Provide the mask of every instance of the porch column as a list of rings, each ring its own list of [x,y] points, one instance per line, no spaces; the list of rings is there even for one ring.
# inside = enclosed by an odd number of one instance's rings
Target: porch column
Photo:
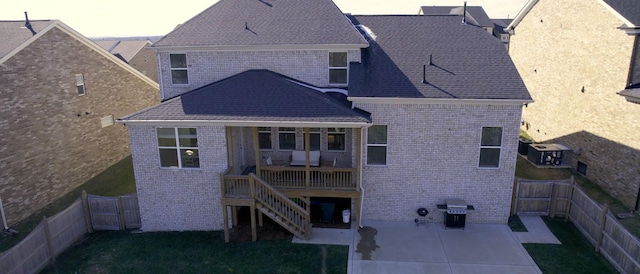
[[[305,151],[305,159],[306,157],[305,166],[305,183],[307,188],[311,187],[310,186],[310,129],[308,128],[304,128]]]
[[[227,152],[228,154],[228,167],[233,167],[232,174],[236,174],[237,170],[235,170],[234,162],[234,158],[233,151],[234,153],[233,146],[232,131],[232,127],[227,126],[225,127],[226,133]]]
[[[260,156],[259,139],[259,135],[258,128],[254,126],[253,130],[254,138],[253,137],[254,145],[255,156],[256,172],[256,176],[260,177],[261,171],[261,160]]]

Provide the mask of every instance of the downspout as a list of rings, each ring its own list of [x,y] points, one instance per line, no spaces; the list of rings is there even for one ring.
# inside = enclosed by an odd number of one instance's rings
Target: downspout
[[[371,124],[361,128],[360,140],[360,148],[359,148],[361,152],[359,156],[361,162],[360,166],[359,187],[360,185],[361,194],[360,205],[359,216],[358,220],[359,222],[358,224],[360,229],[361,229],[365,226],[362,225],[363,205],[364,205],[365,189],[363,187],[363,166],[362,151],[362,147],[364,143],[364,138],[363,129],[367,129],[373,125]]]

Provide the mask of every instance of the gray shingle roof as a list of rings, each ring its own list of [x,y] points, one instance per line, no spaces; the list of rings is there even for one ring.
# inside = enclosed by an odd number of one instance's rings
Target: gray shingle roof
[[[352,109],[336,99],[336,94],[325,94],[307,85],[273,72],[265,70],[250,70],[197,89],[168,100],[158,105],[121,119],[125,121],[157,121],[170,120],[195,121],[268,121],[321,122],[368,123],[370,119],[369,115],[361,111]]]
[[[467,6],[466,11],[467,15],[471,18],[467,18],[468,22],[483,27],[493,27],[493,23],[484,10],[481,6]],[[464,7],[460,6],[425,6],[421,7],[423,15],[462,15],[463,13]]]
[[[33,36],[30,30],[25,27],[25,21],[0,21],[0,58],[2,58],[21,45]],[[53,23],[53,21],[47,20],[30,20],[30,23],[35,31],[38,32],[45,28],[49,25]]]
[[[640,26],[640,2],[637,0],[603,0],[610,6],[629,21],[636,26]]]
[[[366,43],[334,3],[330,0],[221,0],[183,24],[155,43],[152,47],[196,47],[219,46],[284,45],[361,45]]]
[[[495,99],[532,100],[503,44],[481,28],[461,24],[458,16],[392,15],[394,16],[354,16],[351,20],[356,24],[361,24],[369,28],[376,36],[375,40],[369,39],[370,47],[362,51],[362,64],[351,63],[350,71],[350,84],[349,95],[357,97],[441,98],[474,99]],[[423,77],[423,65],[426,65],[426,83],[422,83]],[[431,54],[432,64],[428,65]]]
[[[494,33],[504,34],[509,33],[504,30],[513,20],[514,19],[492,19],[492,21],[494,24]]]
[[[94,40],[97,44],[106,50],[117,56],[121,56],[124,61],[128,62],[146,46],[152,43],[144,37],[139,40],[122,40],[118,39],[110,40]]]

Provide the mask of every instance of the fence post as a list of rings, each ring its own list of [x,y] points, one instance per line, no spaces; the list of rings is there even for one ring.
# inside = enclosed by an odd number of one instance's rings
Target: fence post
[[[551,189],[549,207],[549,217],[551,218],[555,218],[556,209],[557,203],[557,195],[556,183],[555,181],[551,181]]]
[[[519,192],[520,184],[520,178],[516,177],[515,184],[514,197],[515,195],[515,203],[513,207],[511,215],[516,215],[518,207],[520,194]]]
[[[56,261],[55,260],[56,255],[53,246],[52,239],[49,227],[48,220],[45,215],[44,217],[43,215],[43,224],[46,241],[48,250],[50,254],[50,262]]]
[[[570,177],[571,183],[571,185],[569,198],[569,202],[566,209],[565,220],[566,222],[569,218],[570,219],[572,205],[573,203],[573,197],[576,183],[574,175]]]
[[[119,214],[120,225],[119,226],[120,230],[125,230],[126,227],[125,224],[124,206],[123,203],[122,198],[120,195],[117,199],[118,214]]]
[[[606,216],[608,212],[609,207],[607,203],[605,203],[602,210],[601,216],[601,220],[599,226],[597,241],[595,247],[595,251],[599,253],[600,248],[604,234],[604,230],[606,222]]]
[[[92,224],[90,208],[89,207],[88,199],[88,195],[86,191],[82,189],[81,196],[82,202],[84,215],[88,233],[93,233],[94,231]]]

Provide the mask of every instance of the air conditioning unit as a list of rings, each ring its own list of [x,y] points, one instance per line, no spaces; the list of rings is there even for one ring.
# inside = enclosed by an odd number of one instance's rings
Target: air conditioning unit
[[[565,166],[570,168],[570,157],[571,149],[563,145],[559,144],[530,144],[527,153],[527,159],[535,165],[538,166],[561,167]]]

